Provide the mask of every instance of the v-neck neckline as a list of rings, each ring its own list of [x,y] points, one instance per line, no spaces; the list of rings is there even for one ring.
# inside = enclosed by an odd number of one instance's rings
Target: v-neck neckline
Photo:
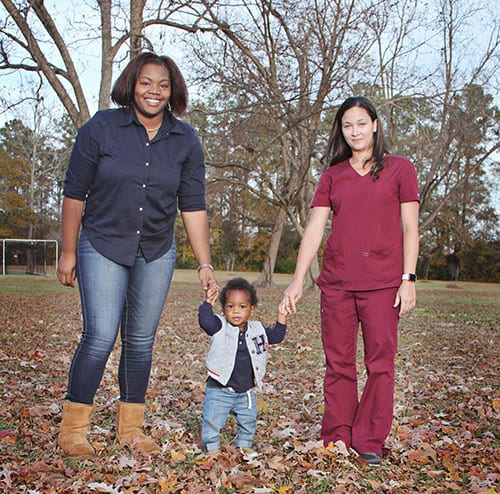
[[[348,162],[349,167],[350,167],[355,174],[360,177],[364,177],[370,174],[370,169],[369,169],[363,174],[362,174],[352,166],[350,162]]]

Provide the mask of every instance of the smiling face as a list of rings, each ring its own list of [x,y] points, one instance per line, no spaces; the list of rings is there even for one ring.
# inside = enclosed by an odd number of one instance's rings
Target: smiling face
[[[135,85],[134,96],[134,107],[138,118],[153,119],[163,113],[169,101],[171,94],[170,78],[168,71],[163,65],[157,64],[145,64],[140,71]]]
[[[346,110],[342,117],[342,133],[347,143],[354,153],[361,153],[371,155],[374,143],[374,133],[377,129],[377,120],[372,121],[370,115],[363,107],[355,106]]]
[[[256,307],[251,305],[250,298],[250,294],[244,290],[235,290],[227,291],[225,304],[223,308],[223,312],[226,319],[231,325],[239,327],[240,330],[244,330],[247,322],[253,314]]]

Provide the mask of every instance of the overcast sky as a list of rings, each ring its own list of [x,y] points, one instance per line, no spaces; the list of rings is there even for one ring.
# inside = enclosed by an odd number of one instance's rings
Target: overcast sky
[[[79,47],[74,59],[92,115],[97,109],[100,74],[100,65],[99,14],[94,0],[45,0],[46,8],[52,15],[63,37],[69,44],[70,51],[73,43]],[[487,35],[489,28],[496,25],[498,30],[500,25],[500,1],[473,0],[473,6],[479,10],[475,16],[466,18],[462,27],[467,49],[463,51],[461,63],[466,64],[468,60],[476,60],[479,45],[486,46],[488,40]],[[17,71],[8,72],[0,71],[0,90],[3,98],[9,102],[16,101],[23,96],[32,95],[39,83],[38,77],[32,73]],[[165,29],[158,29],[158,37],[155,41],[157,50],[174,58],[187,78],[191,96],[196,96],[196,90],[189,80],[189,61],[185,60],[172,37],[176,34]],[[31,118],[33,104],[29,103],[15,108],[7,113],[4,108],[0,108],[0,125],[13,118],[21,118],[28,126]],[[44,91],[45,105],[51,117],[60,117],[64,113],[61,104],[44,81]],[[439,5],[439,0],[432,0],[436,3],[422,2],[421,7],[427,9]],[[500,191],[494,199],[496,209],[500,214]],[[498,67],[493,84],[498,90],[500,75]],[[6,19],[7,14],[2,4],[0,8],[0,19]],[[500,94],[489,89],[490,93],[500,103]],[[422,64],[432,56],[429,51],[425,57],[421,57]],[[124,52],[122,68],[128,60]],[[89,39],[89,33],[96,33],[95,39]],[[120,68],[115,69],[114,77],[118,75]],[[499,190],[493,182],[493,190]],[[498,180],[498,175],[494,178]]]

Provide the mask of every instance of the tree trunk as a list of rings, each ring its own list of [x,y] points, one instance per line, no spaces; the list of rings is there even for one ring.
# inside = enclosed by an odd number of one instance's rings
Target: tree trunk
[[[276,259],[283,231],[284,225],[287,215],[284,209],[280,208],[274,223],[273,229],[270,237],[269,246],[263,269],[259,277],[255,283],[256,286],[267,287],[273,286],[273,280],[272,278],[276,261]]]
[[[109,108],[113,69],[113,61],[115,53],[112,46],[112,29],[111,12],[112,8],[111,4],[111,0],[98,0],[101,14],[101,79],[99,93],[99,110]]]
[[[143,45],[143,37],[142,33],[143,23],[143,12],[145,4],[145,0],[130,0],[130,57],[131,59],[141,52]]]
[[[9,13],[24,37],[31,56],[39,71],[42,72],[77,127],[84,123],[89,117],[89,112],[77,72],[68,49],[53,20],[41,0],[30,2],[38,18],[50,37],[63,60],[64,69],[56,71],[47,58],[27,21],[27,14],[29,10],[21,9],[10,0],[2,0],[3,5]],[[71,89],[76,99],[76,105],[73,101],[65,85],[59,78],[62,73],[71,86]],[[7,69],[9,64],[5,64]]]

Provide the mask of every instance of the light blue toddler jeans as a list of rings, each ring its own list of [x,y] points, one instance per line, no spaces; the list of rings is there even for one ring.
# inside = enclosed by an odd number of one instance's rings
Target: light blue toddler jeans
[[[232,414],[236,417],[237,425],[237,432],[235,442],[235,447],[246,448],[251,448],[253,443],[253,438],[256,430],[257,408],[254,391],[251,389],[246,392],[239,393],[232,391],[228,388],[206,386],[205,393],[205,398],[202,416],[201,427],[202,444],[205,451],[210,451],[220,449],[220,431],[225,424],[229,415]]]

